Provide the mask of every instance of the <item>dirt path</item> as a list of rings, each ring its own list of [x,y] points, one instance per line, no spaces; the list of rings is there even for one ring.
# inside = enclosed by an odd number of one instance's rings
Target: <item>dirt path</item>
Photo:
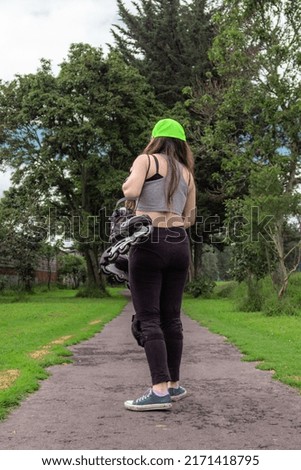
[[[123,406],[124,400],[136,398],[145,391],[150,382],[143,349],[135,344],[130,332],[130,322],[133,304],[129,303],[120,316],[106,325],[102,332],[92,338],[73,347],[74,360],[73,364],[51,367],[51,378],[42,382],[40,390],[29,396],[0,426],[0,449],[166,449],[200,450],[204,449],[301,449],[301,395],[295,390],[273,380],[270,373],[257,370],[254,364],[241,362],[241,354],[222,337],[209,332],[187,317],[183,316],[185,342],[182,369],[182,382],[191,394],[186,399],[174,404],[171,411],[139,413],[126,410]]]

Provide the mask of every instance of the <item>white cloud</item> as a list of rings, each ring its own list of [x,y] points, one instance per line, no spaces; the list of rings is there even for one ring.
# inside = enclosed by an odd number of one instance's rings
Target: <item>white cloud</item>
[[[100,46],[107,52],[106,43],[114,44],[110,29],[112,24],[118,22],[118,10],[116,2],[111,0],[49,0],[45,3],[40,0],[0,0],[0,48],[1,52],[0,71],[0,79],[10,80],[17,74],[34,73],[39,66],[41,58],[51,59],[54,72],[58,71],[58,66],[67,55],[71,43],[82,42],[88,43],[96,47]],[[127,6],[132,7],[131,0],[123,1]]]
[[[88,43],[96,47],[103,47],[105,53],[108,49],[106,43],[114,44],[110,30],[113,23],[118,23],[118,10],[116,1],[108,0],[48,0],[44,3],[40,0],[0,0],[0,49],[1,53],[0,70],[0,80],[8,81],[13,79],[16,74],[35,73],[40,64],[40,58],[51,59],[54,73],[58,71],[58,66],[67,55],[71,43],[83,42]],[[11,171],[0,172],[0,197],[10,184]],[[131,0],[124,0],[124,4],[131,9],[133,8]]]
[[[0,169],[0,198],[3,194],[3,190],[4,191],[8,189],[10,185],[10,181],[11,171],[7,171],[3,172]]]

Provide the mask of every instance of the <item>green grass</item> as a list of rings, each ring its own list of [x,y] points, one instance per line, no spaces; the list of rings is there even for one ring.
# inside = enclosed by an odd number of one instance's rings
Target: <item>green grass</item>
[[[71,353],[65,347],[89,338],[102,329],[104,325],[120,313],[127,301],[121,294],[119,289],[109,289],[111,297],[99,299],[75,298],[76,291],[61,290],[25,296],[22,301],[12,303],[10,297],[6,303],[3,298],[0,304],[0,419],[4,418],[12,407],[16,406],[26,394],[38,389],[40,380],[45,378],[49,375],[44,367],[69,361]],[[17,373],[19,377],[10,383],[10,379]]]
[[[274,371],[273,377],[291,386],[301,389],[301,316],[282,316],[268,317],[260,312],[238,312],[232,300],[215,298],[207,299],[194,299],[187,297],[184,300],[184,310],[188,315],[213,332],[224,336],[242,352],[246,361],[261,361],[257,367],[263,370],[270,370]]]

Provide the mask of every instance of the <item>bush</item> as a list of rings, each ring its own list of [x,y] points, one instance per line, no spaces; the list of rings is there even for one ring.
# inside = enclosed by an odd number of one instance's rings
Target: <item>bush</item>
[[[279,300],[277,295],[277,291],[273,285],[271,278],[268,276],[258,281],[253,280],[251,283],[246,281],[239,284],[236,286],[234,296],[237,310],[246,312],[255,311],[262,311],[266,316],[294,315],[298,315],[298,308],[300,311],[301,301],[301,276],[297,274],[291,277],[289,281],[289,285],[285,296]]]
[[[104,292],[97,288],[98,287],[86,285],[81,287],[76,294],[76,297],[85,298],[100,298],[109,297],[110,295],[107,290]]]
[[[252,278],[248,280],[241,282],[235,287],[233,295],[237,311],[248,312],[262,311],[263,301],[264,299],[262,289],[262,281]]]
[[[204,276],[199,276],[192,281],[188,283],[186,287],[186,291],[194,297],[196,298],[201,296],[206,297],[211,295],[216,284],[215,282]]]
[[[13,279],[11,276],[7,275],[0,275],[0,294],[4,293],[7,291],[20,291],[23,289],[16,281],[16,279]]]
[[[237,302],[237,309],[243,312],[254,312],[261,311],[262,309],[262,300],[261,296],[256,295],[255,297],[251,297],[247,295],[245,296],[240,298]]]
[[[40,294],[44,293],[48,293],[50,291],[54,291],[58,289],[56,283],[51,283],[49,287],[48,288],[48,284],[43,283],[39,283],[34,286],[34,293]]]
[[[299,273],[295,273],[289,278],[289,282],[286,294],[290,299],[295,306],[300,309],[301,307],[301,273],[297,272]]]
[[[272,283],[270,277],[265,278],[263,282],[263,288],[262,290],[264,298],[262,311],[265,315],[270,316],[289,315],[287,316],[298,315],[298,308],[300,311],[301,302],[301,298],[300,294],[301,290],[301,277],[299,273],[295,273],[290,277],[288,287],[286,292],[283,298],[281,299],[278,298],[278,293]]]
[[[263,313],[268,316],[279,316],[284,315],[291,316],[298,315],[298,311],[290,299],[285,297],[286,298],[279,299],[276,297],[274,298],[270,298],[265,301],[263,308]]]
[[[0,303],[7,303],[22,302],[27,301],[30,295],[31,294],[17,286],[9,287],[11,288],[7,288],[2,291],[1,292],[0,299]]]
[[[239,301],[240,305],[240,309],[245,312],[262,311],[263,301],[262,287],[261,282],[252,280],[247,282],[247,290],[246,295],[242,297]]]
[[[219,298],[232,298],[237,284],[235,281],[229,281],[219,285],[217,284],[215,291],[216,296]]]
[[[0,279],[0,292],[5,291],[3,290],[7,287],[8,283],[6,276],[2,276],[1,274]]]

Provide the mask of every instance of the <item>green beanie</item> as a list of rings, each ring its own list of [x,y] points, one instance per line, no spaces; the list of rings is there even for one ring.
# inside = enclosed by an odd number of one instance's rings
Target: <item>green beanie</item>
[[[152,136],[153,138],[160,137],[168,137],[175,138],[179,139],[183,141],[186,141],[186,137],[185,132],[181,124],[174,120],[169,118],[167,119],[163,119],[157,122],[154,128],[153,127]]]

